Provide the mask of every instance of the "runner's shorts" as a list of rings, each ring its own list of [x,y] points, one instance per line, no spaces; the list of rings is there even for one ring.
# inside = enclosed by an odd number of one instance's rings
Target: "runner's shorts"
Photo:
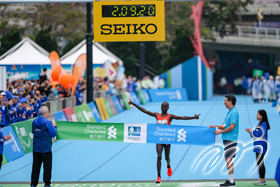
[[[223,140],[224,150],[225,158],[234,158],[236,153],[237,142],[228,140]]]

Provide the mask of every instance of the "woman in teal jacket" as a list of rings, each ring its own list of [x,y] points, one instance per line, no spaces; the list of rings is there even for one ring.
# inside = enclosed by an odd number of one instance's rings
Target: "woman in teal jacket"
[[[246,131],[250,134],[253,139],[254,143],[254,150],[252,151],[256,152],[256,159],[259,171],[259,180],[256,182],[252,184],[257,185],[266,185],[265,179],[265,175],[264,156],[267,151],[267,147],[268,135],[267,133],[270,128],[269,122],[268,121],[267,114],[265,110],[259,110],[257,114],[257,119],[259,122],[257,126],[256,126],[254,130],[252,129],[246,128]]]

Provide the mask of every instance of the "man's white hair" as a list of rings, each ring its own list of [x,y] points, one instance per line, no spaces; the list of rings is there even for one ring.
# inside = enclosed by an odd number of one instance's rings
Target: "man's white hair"
[[[48,107],[46,106],[42,106],[41,108],[40,106],[39,113],[40,117],[42,115],[44,115],[44,113],[48,112]]]

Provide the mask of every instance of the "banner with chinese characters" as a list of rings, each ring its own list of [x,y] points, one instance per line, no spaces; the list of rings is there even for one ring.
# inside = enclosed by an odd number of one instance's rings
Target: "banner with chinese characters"
[[[11,125],[14,130],[22,148],[25,154],[26,154],[33,151],[33,140],[32,127],[32,123],[34,119],[32,119],[22,122],[16,123],[12,125]]]
[[[105,141],[125,142],[138,143],[148,143],[171,144],[200,145],[205,146],[210,146],[215,144],[216,136],[214,133],[214,128],[209,129],[209,127],[193,126],[170,125],[150,124],[124,123],[92,123],[70,122],[57,121],[57,140],[82,140]]]
[[[122,142],[123,142],[124,132],[124,124],[122,123],[92,123],[72,122],[56,121],[57,125],[57,136],[56,136],[58,140],[86,140],[101,141]]]
[[[147,143],[173,144],[177,144],[198,145],[208,146],[216,144],[215,143],[215,136],[214,132],[215,128],[204,127],[200,126],[191,126],[171,125],[149,124],[148,123],[147,132]]]

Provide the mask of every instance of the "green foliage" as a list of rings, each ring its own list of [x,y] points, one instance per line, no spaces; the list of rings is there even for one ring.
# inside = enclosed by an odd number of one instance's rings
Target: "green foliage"
[[[12,30],[8,33],[3,35],[0,41],[1,41],[0,44],[0,56],[2,55],[17,44],[18,43],[21,41],[20,33],[19,30],[14,30],[14,29]]]
[[[189,32],[191,31],[185,30],[186,31],[180,30],[176,30],[176,37],[172,43],[172,45],[169,50],[169,53],[170,55],[166,60],[163,67],[161,68],[161,72],[164,72],[173,67],[193,57],[193,49],[192,44],[189,38],[189,37],[192,33]]]
[[[75,38],[74,40],[68,42],[64,48],[63,47],[63,52],[61,56],[62,56],[72,49],[81,42],[84,38],[78,39],[79,38]]]
[[[236,24],[240,19],[241,12],[248,11],[247,8],[246,10],[247,5],[253,3],[249,0],[245,0],[243,1],[240,0],[236,1],[206,1],[204,2],[203,13],[202,15],[207,27],[213,28],[218,32],[221,37],[226,36],[228,32],[235,32],[236,26],[235,28]],[[226,28],[228,24],[230,26],[230,30]]]
[[[47,51],[49,52],[53,51],[57,51],[58,47],[55,39],[51,37],[51,31],[52,27],[50,25],[49,27],[40,31],[36,37],[35,42]]]
[[[121,59],[122,59],[124,63],[124,67],[126,68],[125,74],[127,75],[131,75],[134,77],[139,77],[140,53],[140,49],[139,42],[109,42],[111,43],[107,43],[107,48],[113,53]],[[146,64],[157,70],[159,69],[161,60],[161,55],[159,51],[156,46],[157,42],[144,42],[145,46],[145,60]]]
[[[32,15],[32,23],[35,33],[50,26],[52,26],[53,29],[51,33],[52,37],[61,36],[65,38],[70,41],[74,40],[77,38],[84,38],[86,31],[86,7],[85,3],[43,3],[39,4],[35,4],[36,11]]]

